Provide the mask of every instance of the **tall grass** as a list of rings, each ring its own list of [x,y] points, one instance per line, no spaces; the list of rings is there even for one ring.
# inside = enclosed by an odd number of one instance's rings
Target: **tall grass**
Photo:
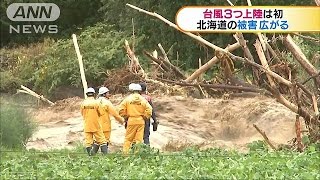
[[[0,105],[1,106],[0,111],[0,139],[1,147],[4,148],[24,148],[28,140],[32,135],[35,131],[37,126],[35,122],[32,119],[30,115],[25,108],[13,103],[5,103],[1,102]]]

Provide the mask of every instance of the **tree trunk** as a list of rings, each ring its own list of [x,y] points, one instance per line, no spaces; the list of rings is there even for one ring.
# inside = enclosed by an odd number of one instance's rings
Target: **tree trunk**
[[[204,73],[209,69],[215,64],[219,62],[219,60],[215,55],[213,58],[203,65],[192,74],[186,79],[184,80],[187,82],[191,82],[201,75],[202,74]],[[241,47],[239,43],[236,43],[226,47],[225,50],[231,52],[235,50],[240,47]]]
[[[288,36],[285,36],[284,41],[283,40],[284,45],[288,48],[295,58],[301,65],[306,71],[310,76],[314,76],[314,75],[318,74],[318,70],[308,61],[306,57],[301,50],[299,46],[297,46],[290,35],[286,35]],[[314,78],[315,80],[316,87],[320,87],[320,76],[318,76]]]
[[[211,84],[197,83],[193,83],[179,82],[163,79],[159,79],[159,80],[164,82],[171,83],[182,86],[192,86],[196,87],[201,86],[201,87],[210,88],[218,90],[238,90],[248,92],[258,92],[263,93],[266,91],[256,88],[252,87],[248,87],[236,86],[224,84]]]
[[[245,55],[245,57],[247,57],[250,61],[255,62],[251,52],[250,51],[246,43],[246,40],[244,38],[242,33],[236,33],[234,36],[235,38],[240,44],[241,45]],[[259,73],[257,69],[252,67],[254,82],[255,80],[255,84],[258,84],[259,77]]]

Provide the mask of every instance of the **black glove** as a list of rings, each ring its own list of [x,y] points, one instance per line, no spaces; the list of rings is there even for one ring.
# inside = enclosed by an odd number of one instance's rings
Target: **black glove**
[[[128,118],[129,117],[125,117],[124,119],[125,121],[125,125],[124,123],[125,130],[127,128]]]
[[[142,116],[145,122],[146,121],[148,120],[149,119],[144,116]]]
[[[154,121],[152,124],[153,128],[153,131],[157,131],[158,126],[159,122],[158,121]]]

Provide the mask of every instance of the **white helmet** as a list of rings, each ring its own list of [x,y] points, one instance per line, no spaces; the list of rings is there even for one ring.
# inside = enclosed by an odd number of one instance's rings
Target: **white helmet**
[[[132,91],[141,91],[142,89],[140,85],[139,84],[131,83],[129,86],[129,90]]]
[[[100,87],[99,89],[99,93],[97,94],[101,95],[106,93],[109,92],[109,89],[105,87]]]
[[[95,92],[94,88],[90,88],[92,87],[88,88],[86,91],[86,94],[91,93],[95,93]]]

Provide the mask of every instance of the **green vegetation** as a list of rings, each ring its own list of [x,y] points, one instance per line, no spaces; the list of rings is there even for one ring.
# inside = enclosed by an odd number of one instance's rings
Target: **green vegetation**
[[[23,148],[36,129],[36,125],[33,121],[31,117],[28,113],[25,108],[21,107],[21,106],[10,103],[5,103],[1,102],[0,105],[1,106],[0,111],[0,137],[1,147],[12,148]]]
[[[84,153],[72,152],[64,150],[53,152],[36,152],[36,151],[16,153],[6,152],[1,152],[1,177],[5,179],[16,178],[32,178],[43,179],[47,178],[64,179],[83,179],[81,178],[95,179],[99,178],[106,179],[199,179],[203,178],[208,179],[290,179],[319,179],[320,175],[319,171],[320,167],[319,161],[320,157],[319,153],[311,146],[306,152],[301,153],[285,151],[273,152],[269,152],[265,149],[255,150],[245,154],[240,153],[233,151],[227,151],[219,149],[211,149],[200,151],[194,148],[190,148],[178,153],[164,154],[154,151],[147,151],[139,152],[135,155],[128,156],[124,156],[120,154],[110,154],[106,156],[98,155],[93,157],[89,157]]]

